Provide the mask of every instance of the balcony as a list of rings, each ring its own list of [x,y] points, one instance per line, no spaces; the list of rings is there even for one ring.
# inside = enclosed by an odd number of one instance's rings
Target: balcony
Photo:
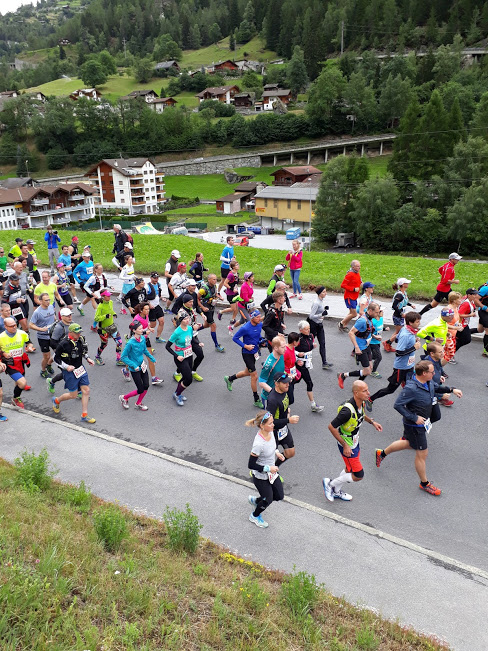
[[[50,201],[50,199],[49,198],[45,198],[43,199],[33,199],[31,202],[31,206],[42,206],[49,205]]]
[[[53,225],[58,224],[63,224],[68,223],[72,220],[71,219],[69,215],[64,215],[66,216],[59,216],[54,218],[53,221]]]
[[[132,198],[139,197],[144,197],[145,193],[144,194],[144,190],[134,190],[136,191],[131,191],[131,196]]]
[[[69,196],[69,201],[78,201],[76,200],[84,201],[85,199],[85,195],[82,193],[78,193],[80,194],[73,194]]]
[[[133,189],[138,188],[142,188],[144,187],[141,179],[141,182],[130,182],[130,188]]]
[[[29,216],[29,214],[23,211],[16,211],[16,213],[15,215],[17,219],[27,219]]]

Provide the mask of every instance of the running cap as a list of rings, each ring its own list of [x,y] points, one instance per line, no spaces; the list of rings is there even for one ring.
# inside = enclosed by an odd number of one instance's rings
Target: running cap
[[[134,277],[134,281],[135,285],[137,285],[143,282],[144,282],[144,278],[140,277],[136,277],[135,279]]]
[[[451,308],[445,308],[441,310],[441,317],[448,318],[454,318],[455,314],[454,310]]]
[[[127,249],[133,250],[133,246],[130,242],[126,242],[124,245],[124,248],[129,248]]]
[[[83,251],[82,256],[83,258],[87,257],[90,258],[91,256],[90,252],[88,251]]]
[[[15,237],[15,241],[18,243],[19,242],[23,242],[23,238],[18,237],[16,239]]]
[[[254,275],[252,271],[248,271],[244,273],[244,280],[247,280]]]
[[[255,318],[262,315],[261,314],[259,310],[260,309],[255,309],[250,313],[250,317],[253,318]]]
[[[79,324],[75,323],[72,323],[69,327],[69,332],[80,333],[82,332],[82,328]]]
[[[70,309],[66,307],[62,307],[60,311],[60,316],[72,316],[72,313]]]
[[[404,277],[400,277],[397,281],[397,286],[401,286],[405,284],[410,284],[412,281]]]
[[[273,378],[275,382],[287,383],[287,384],[291,382],[291,379],[285,372],[281,373],[277,373],[276,372]]]
[[[150,274],[151,279],[152,278],[159,278],[159,276],[158,272],[155,271]]]
[[[179,263],[177,269],[179,272],[182,269],[186,269],[186,263]]]
[[[107,296],[109,297],[111,296],[111,292],[107,289],[100,293],[102,294],[99,295],[103,296]]]
[[[197,282],[193,279],[191,279],[187,282],[187,286],[197,286]]]
[[[60,268],[65,266],[63,262],[58,262],[56,266],[58,267],[56,268]]]
[[[180,252],[176,249],[171,251],[171,256],[172,256],[179,259],[181,256]]]
[[[466,291],[466,295],[479,295],[479,290],[475,288],[468,288]]]
[[[366,281],[368,282],[363,283],[363,289],[370,288],[371,288],[375,287],[375,284],[371,283],[373,282]]]
[[[454,252],[449,255],[449,260],[460,260],[463,258],[458,253]]]
[[[29,238],[26,242],[26,244],[36,244],[36,242],[34,240],[30,239]]]
[[[89,249],[91,249],[91,245],[85,245],[84,248],[84,250]]]
[[[284,271],[286,267],[280,264],[278,265],[276,265],[274,269],[275,272],[280,271]]]

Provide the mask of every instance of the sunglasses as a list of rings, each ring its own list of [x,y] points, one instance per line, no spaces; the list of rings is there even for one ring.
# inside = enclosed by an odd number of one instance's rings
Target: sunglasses
[[[261,425],[271,417],[272,415],[268,410],[263,416],[261,420],[260,425]]]

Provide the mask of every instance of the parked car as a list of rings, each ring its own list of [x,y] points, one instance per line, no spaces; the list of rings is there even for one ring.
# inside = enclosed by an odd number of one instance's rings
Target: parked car
[[[242,237],[246,237],[249,239],[251,239],[255,237],[255,233],[249,229],[247,229],[247,230],[239,232],[239,236]]]
[[[249,246],[249,238],[247,237],[238,237],[234,239],[234,246]]]
[[[262,231],[260,226],[249,226],[247,230],[257,235],[258,234],[262,234]]]

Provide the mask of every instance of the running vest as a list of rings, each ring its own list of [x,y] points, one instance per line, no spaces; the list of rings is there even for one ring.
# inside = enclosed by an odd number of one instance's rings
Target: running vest
[[[351,418],[344,424],[339,426],[339,431],[346,442],[351,448],[355,448],[358,443],[358,431],[364,419],[364,404],[361,412],[359,413],[352,400],[349,402],[342,403],[338,408],[338,414],[343,407],[347,407],[351,412]]]
[[[480,299],[482,304],[486,306],[488,306],[488,295],[484,296],[481,296]],[[479,287],[478,290],[479,291],[488,285],[488,283],[485,283]]]
[[[365,312],[362,317],[365,318],[366,322],[366,330],[362,332],[357,331],[354,334],[355,337],[361,339],[368,339],[371,335],[373,330],[373,326],[372,322],[369,318]]]
[[[210,287],[210,286],[204,283],[199,291],[199,294],[201,298],[201,302],[207,307],[213,307],[213,303],[216,298],[216,290],[215,286]]]
[[[168,259],[166,264],[170,264],[169,274],[174,275],[177,271],[179,260],[174,260],[171,255],[169,259]],[[166,277],[166,281],[169,286],[169,284],[171,279]]]

